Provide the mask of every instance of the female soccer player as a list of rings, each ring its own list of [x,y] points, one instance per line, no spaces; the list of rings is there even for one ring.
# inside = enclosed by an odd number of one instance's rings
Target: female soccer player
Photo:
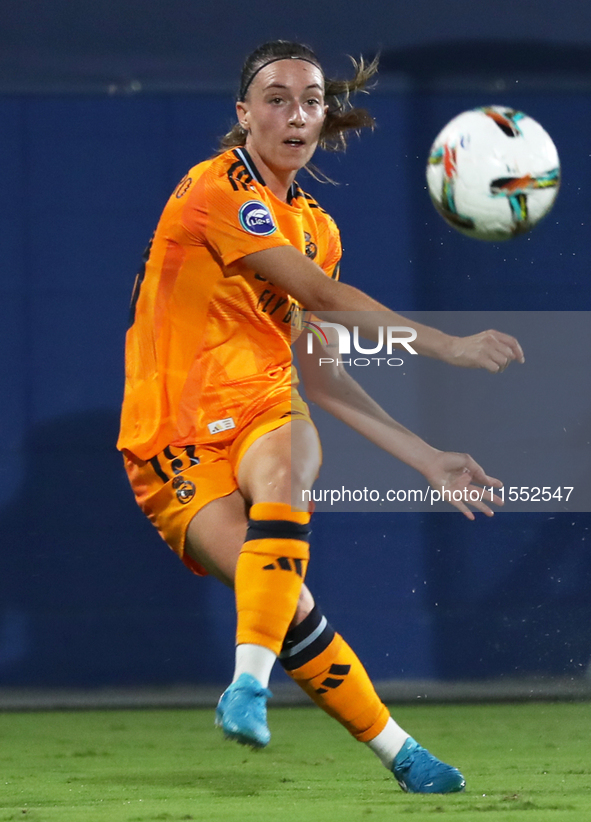
[[[338,281],[341,245],[335,223],[295,181],[296,173],[310,162],[317,146],[344,148],[346,131],[373,124],[367,113],[350,105],[348,92],[362,87],[377,68],[360,62],[352,81],[327,80],[313,51],[302,45],[278,40],[259,47],[245,62],[236,110],[238,122],[224,141],[225,151],[191,169],[168,200],[134,287],[131,324],[126,339],[126,382],[119,444],[137,501],[171,548],[198,574],[210,573],[235,590],[237,613],[235,677],[218,704],[216,720],[226,736],[254,747],[264,747],[270,739],[266,718],[267,684],[276,659],[313,700],[374,751],[406,791],[447,793],[464,789],[464,776],[423,749],[388,715],[357,656],[321,614],[304,582],[309,554],[309,512],[296,503],[315,481],[321,458],[318,436],[298,391],[291,350],[292,330],[302,329],[303,311],[353,311],[363,337],[375,338],[371,312],[380,311],[387,325],[414,327],[418,352],[456,365],[499,371],[524,355],[515,339],[493,331],[459,339],[400,317],[355,288]],[[301,371],[309,398],[427,477],[433,487],[473,490],[473,483],[501,486],[466,454],[440,452],[400,425],[366,395],[341,366],[315,373],[308,360]],[[474,515],[462,501],[455,505],[471,520]],[[490,516],[492,510],[478,501],[472,506]]]

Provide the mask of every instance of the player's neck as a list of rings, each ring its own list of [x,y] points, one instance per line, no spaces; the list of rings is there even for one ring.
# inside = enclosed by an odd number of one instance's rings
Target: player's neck
[[[268,189],[279,199],[284,202],[287,202],[289,191],[296,177],[297,170],[286,170],[273,168],[267,164],[258,152],[251,146],[245,146],[259,173]]]

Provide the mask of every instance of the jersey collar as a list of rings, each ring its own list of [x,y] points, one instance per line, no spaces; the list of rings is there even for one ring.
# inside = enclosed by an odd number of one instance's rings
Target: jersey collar
[[[246,148],[242,146],[234,149],[234,153],[244,164],[253,179],[254,179],[261,185],[266,187],[266,184],[263,178]],[[293,200],[297,198],[298,194],[298,187],[296,182],[294,180],[289,189],[287,195],[287,203],[291,204]]]

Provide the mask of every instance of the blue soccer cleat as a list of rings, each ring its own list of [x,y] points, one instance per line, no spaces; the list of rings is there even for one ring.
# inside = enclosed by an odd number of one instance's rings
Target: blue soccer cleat
[[[413,739],[409,737],[394,760],[392,771],[402,790],[411,793],[433,793],[442,794],[463,791],[465,787],[465,779],[458,769],[442,762],[421,746]]]
[[[267,714],[266,703],[268,698],[272,697],[272,693],[261,685],[257,679],[248,673],[244,673],[223,692],[216,709],[215,725],[222,728],[225,738],[256,748],[263,748],[269,743],[271,735],[267,726]]]

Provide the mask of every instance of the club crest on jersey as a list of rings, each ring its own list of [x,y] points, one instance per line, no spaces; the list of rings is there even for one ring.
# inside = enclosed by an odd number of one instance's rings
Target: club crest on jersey
[[[178,475],[173,479],[172,484],[173,489],[175,490],[178,501],[182,504],[188,504],[194,496],[196,492],[196,487],[194,483],[181,475]]]
[[[248,232],[260,236],[266,236],[275,232],[276,228],[271,213],[265,204],[256,200],[250,200],[241,206],[239,212],[239,218],[241,226]]]

